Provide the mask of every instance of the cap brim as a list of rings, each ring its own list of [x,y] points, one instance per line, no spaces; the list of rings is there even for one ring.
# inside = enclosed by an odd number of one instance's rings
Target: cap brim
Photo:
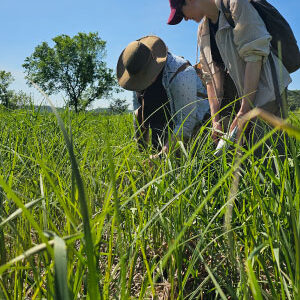
[[[172,25],[176,25],[180,23],[183,19],[183,17],[182,13],[178,11],[179,10],[175,8],[171,8],[171,11],[167,24]]]

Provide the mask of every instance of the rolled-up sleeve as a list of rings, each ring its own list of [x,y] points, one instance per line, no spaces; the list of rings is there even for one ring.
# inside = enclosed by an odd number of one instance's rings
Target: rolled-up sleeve
[[[175,123],[175,127],[174,132],[178,137],[189,138],[192,134],[194,128],[197,122],[196,109],[197,111],[197,75],[193,67],[187,67],[184,71],[179,73],[174,79],[170,85],[170,91],[172,99],[171,107],[173,105],[172,113],[174,114],[173,116]]]
[[[234,42],[237,47],[238,52],[240,57],[246,62],[254,62],[259,61],[268,56],[270,52],[270,46],[271,36],[267,30],[263,20],[261,18],[256,10],[248,0],[230,0],[230,8],[235,25],[235,27],[233,30]]]

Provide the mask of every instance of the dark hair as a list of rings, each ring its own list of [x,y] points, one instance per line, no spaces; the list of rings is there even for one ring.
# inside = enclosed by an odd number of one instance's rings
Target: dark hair
[[[181,13],[184,18],[184,15],[182,11],[182,8],[185,4],[186,6],[186,0],[183,0],[181,3],[180,7],[179,5],[180,11]]]

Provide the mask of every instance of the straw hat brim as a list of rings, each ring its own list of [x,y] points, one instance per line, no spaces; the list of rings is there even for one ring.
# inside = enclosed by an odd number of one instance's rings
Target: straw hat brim
[[[165,44],[159,37],[155,36],[147,36],[137,40],[139,41],[148,47],[151,51],[152,56],[146,68],[145,68],[136,74],[130,74],[125,67],[123,61],[123,56],[125,49],[124,49],[119,58],[117,66],[117,75],[118,81],[120,86],[127,90],[136,91],[141,91],[145,89],[151,85],[155,80],[162,70],[165,65],[167,57],[167,48]]]

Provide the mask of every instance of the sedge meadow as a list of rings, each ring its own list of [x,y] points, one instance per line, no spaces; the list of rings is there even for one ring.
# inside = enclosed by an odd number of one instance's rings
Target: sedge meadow
[[[296,127],[289,131],[291,143],[286,142],[287,158],[282,162],[273,147],[266,155],[269,162],[263,164],[246,149],[239,158],[234,147],[218,158],[213,155],[214,149],[209,130],[210,123],[203,127],[187,148],[179,145],[181,156],[171,154],[162,159],[149,163],[149,152],[140,153],[133,139],[132,114],[108,115],[89,112],[76,114],[69,111],[59,112],[59,120],[54,114],[33,109],[10,111],[3,109],[0,113],[1,130],[0,147],[1,170],[0,175],[0,299],[231,299],[300,299],[300,219],[299,210],[300,192],[298,167],[300,156],[300,117],[291,113],[290,122]],[[277,175],[270,166],[273,162],[276,167]],[[259,143],[265,143],[266,136]]]

